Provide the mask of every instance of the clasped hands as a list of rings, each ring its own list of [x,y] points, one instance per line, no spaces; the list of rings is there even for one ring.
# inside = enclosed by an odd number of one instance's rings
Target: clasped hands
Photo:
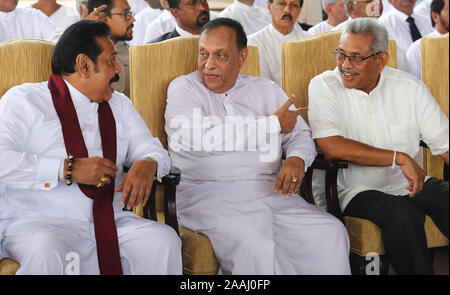
[[[283,196],[299,192],[302,181],[305,174],[304,165],[304,161],[298,157],[288,157],[285,161],[276,179],[274,187],[274,192],[282,191]],[[292,132],[297,122],[297,117],[303,112],[309,110],[306,108],[302,108],[294,110],[289,109],[295,102],[295,95],[293,95],[274,113],[278,118],[281,129],[280,133],[284,134]]]
[[[120,203],[123,206],[127,200],[127,208],[128,210],[141,204],[144,205],[146,204],[150,195],[156,170],[156,163],[150,159],[142,159],[133,164],[127,173],[123,181],[119,186],[115,188],[115,192],[122,192]],[[72,179],[80,184],[93,185],[98,187],[105,177],[110,179],[115,178],[118,170],[117,166],[112,162],[110,160],[98,157],[93,157],[89,158],[78,158],[73,162]]]

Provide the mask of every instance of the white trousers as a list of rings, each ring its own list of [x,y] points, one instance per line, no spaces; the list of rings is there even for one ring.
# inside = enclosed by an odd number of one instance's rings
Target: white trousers
[[[97,251],[93,227],[92,223],[64,219],[48,218],[44,217],[19,220],[9,225],[2,240],[2,254],[20,263],[20,267],[17,274],[50,274],[54,275],[71,274],[83,274],[90,275],[99,274]],[[181,242],[175,231],[166,225],[141,218],[128,212],[123,213],[116,220],[121,261],[124,274],[154,275],[171,274],[182,274],[181,247]]]
[[[255,275],[294,274],[340,274],[347,275],[351,274],[349,262],[349,240],[345,226],[338,219],[322,210],[308,203],[304,199],[297,195],[286,197],[277,194],[261,199],[243,202],[228,202],[216,203],[214,207],[207,210],[203,209],[196,212],[192,209],[180,214],[181,223],[192,229],[205,235],[210,239],[216,256],[220,264],[220,274]]]

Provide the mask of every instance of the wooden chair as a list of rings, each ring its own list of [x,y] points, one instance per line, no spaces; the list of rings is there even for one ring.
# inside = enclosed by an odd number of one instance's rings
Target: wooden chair
[[[422,60],[422,79],[440,105],[443,112],[449,117],[449,33],[439,37],[425,38],[421,38]],[[424,169],[427,175],[436,178],[448,180],[448,166],[444,167],[444,161],[438,156],[433,156],[427,147],[424,150]]]
[[[131,87],[131,98],[136,108],[140,113],[149,127],[153,135],[159,138],[163,145],[167,149],[167,135],[164,128],[165,124],[164,116],[166,104],[167,89],[171,81],[178,76],[197,70],[198,42],[198,36],[190,36],[186,37],[180,37],[153,44],[140,45],[131,47],[130,52]],[[207,237],[180,226],[179,230],[182,243],[183,273],[188,274],[217,274],[219,267],[210,242]],[[249,46],[249,55],[241,71],[243,74],[259,76],[259,59],[257,47]],[[157,195],[156,208],[160,208],[160,201]]]
[[[296,107],[308,106],[308,86],[311,79],[326,70],[333,70],[336,66],[336,60],[331,51],[338,47],[341,31],[332,31],[319,34],[305,40],[283,43],[282,50],[282,86],[287,94],[295,93],[297,98]],[[325,187],[327,211],[340,219],[345,223],[350,239],[350,261],[353,274],[364,274],[367,262],[365,256],[373,252],[380,254],[380,269],[382,273],[387,273],[388,267],[383,241],[380,228],[368,220],[352,217],[343,217],[339,204],[337,190],[337,177],[338,169],[347,167],[345,161],[333,161],[328,164],[319,157],[305,175],[306,186],[310,186],[314,169],[321,169],[326,170]],[[429,248],[448,245],[448,241],[427,215],[425,226]],[[394,40],[390,40],[388,50],[390,57],[389,66],[397,68],[396,55],[396,45]],[[314,203],[312,193],[310,189],[306,192],[308,201]],[[448,66],[446,71],[448,74]]]
[[[4,42],[0,42],[0,99],[6,91],[12,87],[24,83],[33,83],[47,81],[51,73],[51,60],[55,44],[47,41],[24,39]],[[154,200],[155,190],[157,186],[165,189],[164,194],[164,198],[165,202],[162,211],[165,211],[167,224],[171,225],[178,233],[178,228],[173,222],[176,218],[175,205],[175,191],[180,179],[179,171],[172,169],[170,174],[162,178],[162,183],[155,182],[150,200]],[[16,261],[6,258],[0,260],[0,275],[12,275],[16,273],[20,266]],[[156,221],[155,204],[150,202],[145,208],[141,208],[141,214],[145,217]]]

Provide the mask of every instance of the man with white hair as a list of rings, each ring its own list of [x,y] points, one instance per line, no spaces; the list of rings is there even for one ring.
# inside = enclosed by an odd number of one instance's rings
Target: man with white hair
[[[323,10],[328,14],[328,19],[317,24],[310,28],[308,31],[311,35],[313,35],[324,32],[330,31],[338,25],[346,20],[347,20],[348,16],[347,16],[344,4],[344,0],[322,0],[322,6]]]
[[[297,19],[302,7],[303,0],[268,0],[268,8],[272,17],[272,23],[268,25],[261,30],[253,34],[248,37],[248,43],[257,46],[259,50],[261,76],[269,79],[281,86],[281,48],[282,42],[301,40],[309,37],[309,34],[302,29],[297,23]]]
[[[341,159],[349,162],[348,168],[339,171],[337,184],[342,215],[367,219],[378,225],[381,230],[388,258],[397,274],[433,274],[433,265],[427,245],[424,227],[425,215],[429,215],[445,236],[449,237],[449,182],[427,177],[415,160],[419,153],[419,143],[422,139],[430,148],[432,154],[439,155],[448,165],[449,161],[449,121],[426,86],[413,76],[386,66],[389,60],[387,31],[382,24],[371,18],[361,18],[349,22],[341,38],[339,46],[335,51],[337,66],[334,71],[327,71],[312,79],[309,88],[309,120],[314,138],[327,159]]]
[[[417,0],[388,0],[393,7],[392,11],[384,15],[380,18],[380,22],[384,23],[389,33],[397,42],[397,47],[401,48],[403,52],[407,52],[408,48],[412,45],[412,43],[433,31],[433,29],[430,23],[429,16],[425,17],[414,12],[414,6]]]
[[[435,37],[440,36],[449,32],[449,0],[432,0],[431,7],[431,20],[434,28],[433,32],[424,37]],[[420,79],[422,78],[422,59],[421,44],[421,40],[416,40],[410,47],[407,52],[407,57],[414,75]]]
[[[18,0],[0,0],[0,42],[4,41],[27,38],[34,39],[39,39],[56,42],[62,32],[53,22],[48,19],[48,17],[39,10],[27,8],[17,7]]]

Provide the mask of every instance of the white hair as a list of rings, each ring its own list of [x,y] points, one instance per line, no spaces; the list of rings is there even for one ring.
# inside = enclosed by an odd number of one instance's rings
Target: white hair
[[[374,54],[387,51],[389,44],[389,36],[386,28],[383,23],[379,22],[376,18],[364,17],[363,18],[359,18],[348,21],[345,27],[341,36],[341,41],[346,34],[368,35],[372,35],[373,39],[372,43],[370,47],[372,54]]]

